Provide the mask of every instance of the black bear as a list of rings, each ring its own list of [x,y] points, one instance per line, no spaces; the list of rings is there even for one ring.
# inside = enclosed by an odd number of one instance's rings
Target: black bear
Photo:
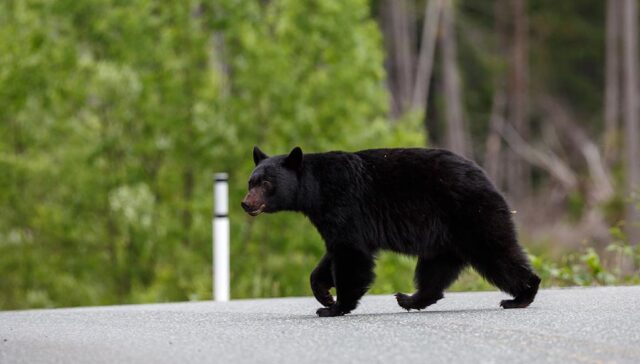
[[[255,146],[252,154],[256,167],[248,182],[248,194],[240,205],[253,217],[263,212],[296,211],[307,215],[325,241],[326,253],[311,274],[310,281],[314,296],[324,307],[317,310],[318,316],[337,316],[352,312],[374,279],[374,265],[377,252],[382,249],[418,257],[414,279],[418,291],[411,295],[396,293],[397,303],[406,310],[424,308],[443,298],[443,291],[454,281],[465,266],[470,265],[490,282],[515,298],[499,303],[504,308],[525,308],[534,300],[540,282],[517,240],[510,209],[502,196],[477,164],[447,150],[414,148],[365,150],[353,153],[337,152],[304,154],[298,146],[287,155],[269,157]],[[332,287],[336,288],[336,302],[329,292]]]

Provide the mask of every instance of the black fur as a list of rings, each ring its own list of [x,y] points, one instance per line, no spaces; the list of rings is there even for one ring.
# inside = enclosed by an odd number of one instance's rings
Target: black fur
[[[295,211],[304,213],[316,227],[326,244],[326,253],[311,275],[311,288],[316,298],[324,307],[317,311],[318,316],[336,316],[348,313],[354,309],[374,279],[375,257],[380,248],[419,257],[414,279],[418,291],[412,295],[396,294],[398,304],[405,309],[423,309],[443,297],[443,292],[457,277],[462,269],[469,264],[495,286],[515,298],[500,302],[503,308],[526,308],[535,298],[540,281],[518,243],[509,207],[502,196],[476,164],[449,151],[438,149],[386,149],[366,150],[354,153],[332,152],[303,155],[299,147],[287,155],[268,157],[256,147],[254,151],[254,160],[257,165],[249,181],[249,192],[242,205],[252,216],[262,212]],[[330,287],[336,287],[337,301],[329,294]]]

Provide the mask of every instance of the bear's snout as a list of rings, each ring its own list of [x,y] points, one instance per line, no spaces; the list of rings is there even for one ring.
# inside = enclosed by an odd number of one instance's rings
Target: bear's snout
[[[263,212],[266,206],[258,196],[250,191],[245,197],[241,203],[241,207],[251,216],[256,216]]]
[[[247,212],[251,210],[249,205],[246,202],[242,201],[241,204],[242,208]]]

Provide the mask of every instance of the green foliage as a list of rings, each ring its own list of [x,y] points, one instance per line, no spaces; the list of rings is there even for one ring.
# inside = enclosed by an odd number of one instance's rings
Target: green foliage
[[[384,82],[381,36],[365,1],[230,1],[128,1],[105,0],[71,1],[12,0],[0,2],[0,187],[0,225],[0,308],[63,306],[211,298],[211,172],[226,171],[230,174],[233,297],[249,297],[309,294],[308,274],[323,252],[323,241],[302,216],[286,214],[250,219],[238,208],[252,167],[251,148],[256,143],[271,153],[284,153],[297,144],[310,151],[424,144],[425,138],[418,115],[392,125],[387,120],[387,97]]]
[[[542,256],[530,255],[533,266],[541,276],[544,286],[591,285],[636,284],[640,283],[638,267],[640,267],[640,247],[629,245],[626,236],[618,226],[610,229],[613,240],[612,244],[608,245],[604,252],[598,253],[593,247],[586,247],[580,251],[563,255],[558,263]]]
[[[548,261],[535,256],[531,256],[532,263],[537,272],[540,274],[544,285],[601,285],[612,284],[616,282],[616,277],[605,269],[600,260],[600,257],[593,248],[588,248],[580,253],[572,253],[562,257],[560,264]]]

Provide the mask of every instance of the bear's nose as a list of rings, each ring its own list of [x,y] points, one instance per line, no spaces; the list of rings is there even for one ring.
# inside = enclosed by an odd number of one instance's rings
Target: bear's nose
[[[250,211],[248,210],[250,209],[248,204],[243,201],[241,203],[242,208],[246,211]]]

